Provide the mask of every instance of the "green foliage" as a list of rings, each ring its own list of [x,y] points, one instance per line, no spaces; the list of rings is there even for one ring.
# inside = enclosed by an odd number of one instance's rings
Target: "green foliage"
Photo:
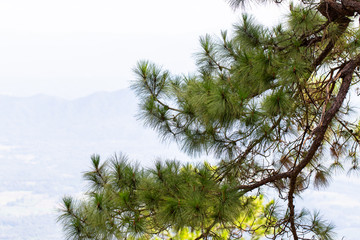
[[[83,201],[76,201],[69,197],[64,197],[59,221],[63,223],[68,239],[111,239],[122,238],[147,239],[151,238],[157,239],[161,236],[174,239],[194,239],[206,231],[208,237],[216,239],[227,239],[233,235],[241,236],[238,231],[250,232],[254,239],[270,231],[268,223],[277,222],[272,210],[275,206],[273,202],[263,205],[262,197],[257,198],[246,196],[244,192],[234,191],[228,191],[237,183],[227,181],[219,182],[213,177],[216,172],[213,167],[206,163],[195,166],[188,164],[182,165],[176,161],[157,162],[153,169],[141,169],[129,163],[125,156],[115,156],[101,165],[99,156],[95,155],[92,158],[93,165],[91,170],[85,173],[84,177],[89,184],[89,189]],[[99,179],[106,179],[106,181],[99,181]],[[271,230],[276,232],[276,227]]]
[[[187,77],[173,76],[167,71],[161,71],[155,65],[148,62],[140,62],[135,72],[138,77],[132,86],[143,101],[141,116],[145,123],[155,129],[166,139],[173,139],[178,142],[183,150],[191,154],[212,153],[223,159],[235,159],[254,139],[256,147],[247,158],[253,164],[259,152],[265,156],[275,151],[271,156],[284,155],[297,158],[306,154],[306,149],[288,152],[307,138],[302,136],[311,136],[311,130],[317,127],[325,111],[331,107],[329,100],[338,92],[339,83],[335,73],[339,67],[332,67],[346,63],[359,47],[356,32],[350,28],[344,29],[344,22],[330,22],[311,4],[305,7],[291,5],[286,27],[280,25],[270,30],[255,23],[253,18],[244,14],[242,22],[236,24],[232,37],[224,30],[220,39],[214,39],[209,34],[199,39],[203,51],[197,54],[198,75]],[[331,138],[348,142],[353,141],[353,151],[358,146],[353,134],[342,139],[343,134],[354,128],[354,124],[337,117],[338,122],[325,133],[327,143],[321,148],[320,152],[333,149]],[[155,71],[164,81],[158,89],[151,88],[146,83],[155,77],[145,78],[146,73],[139,74],[140,70],[150,66],[148,75]],[[326,170],[317,172],[315,184],[326,181]],[[333,51],[325,55],[327,45],[333,45]],[[341,128],[343,133],[332,134],[335,128]],[[353,157],[355,165],[357,165],[358,159]],[[346,107],[339,111],[346,112]],[[358,156],[351,151],[351,156]],[[162,91],[165,97],[159,96]],[[354,78],[355,84],[358,78]],[[350,126],[346,130],[345,125]]]
[[[70,198],[64,198],[62,213],[59,219],[63,224],[68,238],[83,239],[165,239],[233,239],[266,237],[273,239],[334,239],[333,225],[320,218],[318,213],[311,214],[306,210],[295,210],[295,198],[312,185],[319,189],[328,186],[334,171],[348,170],[349,174],[359,170],[360,124],[351,117],[350,98],[346,99],[349,91],[359,83],[360,50],[359,31],[350,24],[360,13],[360,5],[356,0],[338,1],[303,1],[298,5],[291,4],[289,13],[282,23],[270,29],[256,23],[252,17],[243,14],[242,21],[235,25],[232,33],[223,30],[219,38],[206,35],[200,38],[201,51],[196,54],[197,72],[188,76],[176,76],[148,61],[140,61],[134,69],[137,79],[131,84],[140,99],[140,118],[148,126],[156,130],[164,140],[176,141],[182,150],[192,155],[211,154],[219,160],[216,165],[201,164],[197,166],[181,165],[176,162],[157,163],[153,169],[142,169],[127,163],[122,156],[101,164],[98,156],[92,157],[93,169],[84,175],[89,184],[89,190],[84,201],[77,202]],[[262,197],[264,188],[273,190],[286,203],[279,208],[274,202],[264,203]],[[230,5],[236,8],[243,4],[245,0],[229,0]]]

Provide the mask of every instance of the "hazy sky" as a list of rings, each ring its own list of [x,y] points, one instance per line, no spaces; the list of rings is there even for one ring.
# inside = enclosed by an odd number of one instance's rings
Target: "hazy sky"
[[[74,98],[87,95],[96,91],[115,90],[129,86],[129,82],[133,77],[132,69],[139,59],[149,59],[177,73],[187,73],[194,70],[194,63],[193,54],[198,48],[198,37],[206,33],[219,34],[221,29],[231,29],[233,23],[239,20],[241,12],[232,10],[224,0],[184,0],[180,1],[164,0],[140,0],[136,1],[102,0],[1,0],[0,8],[0,94],[5,94],[19,96],[27,96],[40,93],[68,98]],[[259,21],[269,25],[276,21],[275,11],[268,6],[260,8],[254,6],[246,9],[256,13]]]

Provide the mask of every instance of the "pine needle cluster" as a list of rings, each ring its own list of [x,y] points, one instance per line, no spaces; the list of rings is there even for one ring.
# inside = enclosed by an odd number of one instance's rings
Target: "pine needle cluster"
[[[214,179],[215,169],[207,163],[196,166],[189,164],[182,165],[175,161],[157,162],[153,169],[141,169],[136,165],[130,164],[124,155],[116,156],[101,164],[99,155],[92,155],[92,169],[83,175],[89,185],[89,189],[82,201],[77,201],[70,197],[64,197],[61,210],[61,214],[58,219],[64,226],[68,239],[193,239],[203,237],[214,239],[240,238],[244,236],[250,236],[254,239],[277,230],[275,205],[273,201],[264,204],[262,197],[255,197],[245,196],[244,192],[230,191],[234,186],[235,182],[224,181],[220,182]]]

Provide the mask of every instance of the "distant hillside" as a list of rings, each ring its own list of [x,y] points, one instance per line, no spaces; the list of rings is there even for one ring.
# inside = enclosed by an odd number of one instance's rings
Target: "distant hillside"
[[[129,89],[111,92],[101,92],[85,97],[70,101],[43,95],[22,98],[5,96],[0,96],[0,160],[2,167],[2,174],[0,174],[0,218],[0,239],[8,240],[25,239],[63,239],[60,226],[55,223],[57,214],[56,208],[62,197],[67,194],[75,195],[83,191],[82,172],[88,169],[90,162],[90,155],[95,153],[100,154],[103,160],[116,153],[121,152],[129,156],[130,161],[135,160],[144,166],[151,166],[157,157],[167,158],[190,159],[179,152],[176,145],[161,144],[154,130],[144,128],[142,122],[136,119],[138,101]]]
[[[130,134],[137,133],[138,129],[142,128],[142,123],[134,121],[136,112],[137,100],[130,90],[126,89],[114,92],[101,92],[82,98],[70,101],[43,95],[37,95],[32,97],[20,98],[0,96],[0,135],[0,139],[6,139],[14,141],[26,141],[36,138],[39,140],[58,140],[63,138],[76,140],[77,139],[116,139],[126,137]]]

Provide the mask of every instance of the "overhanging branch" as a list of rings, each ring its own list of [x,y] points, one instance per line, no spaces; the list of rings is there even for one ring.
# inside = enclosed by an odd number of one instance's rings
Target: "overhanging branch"
[[[296,177],[310,162],[313,158],[318,149],[321,145],[325,135],[326,130],[333,119],[336,115],[343,103],[349,90],[351,84],[352,78],[353,73],[355,69],[360,63],[360,55],[352,60],[348,61],[340,71],[340,77],[342,78],[342,82],[338,93],[330,108],[326,112],[324,115],[323,121],[315,128],[312,134],[314,138],[313,142],[303,160],[291,170],[283,173],[276,174],[251,184],[239,185],[233,189],[238,190],[243,190],[250,191],[254,189],[262,186],[266,184],[274,182],[283,178],[289,178]]]

